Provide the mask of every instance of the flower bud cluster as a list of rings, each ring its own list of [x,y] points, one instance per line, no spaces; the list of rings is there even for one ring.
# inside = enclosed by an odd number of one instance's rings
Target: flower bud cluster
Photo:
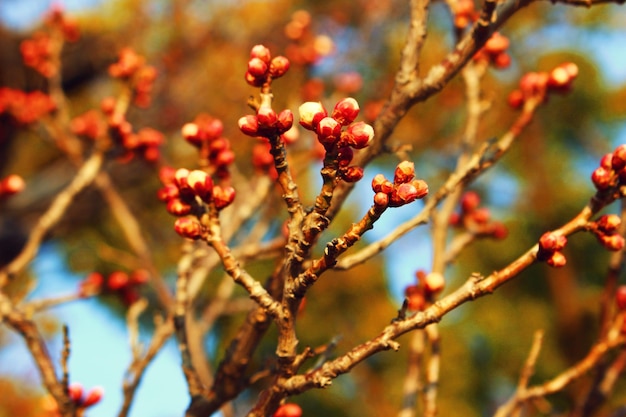
[[[332,53],[335,48],[334,43],[331,38],[325,35],[317,35],[313,29],[312,20],[310,13],[304,10],[298,10],[293,13],[290,21],[285,25],[284,32],[286,36],[291,42],[286,49],[286,54],[290,61],[297,65],[306,66],[314,64],[322,58]]]
[[[374,204],[379,207],[398,207],[407,204],[424,197],[428,194],[428,186],[425,181],[415,178],[414,164],[412,162],[404,161],[397,165],[394,175],[394,179],[393,183],[385,178],[383,174],[377,174],[372,181],[372,188],[375,193],[374,198]]]
[[[133,92],[133,102],[136,106],[144,108],[150,105],[153,86],[157,76],[157,70],[152,66],[146,65],[144,57],[140,56],[131,48],[127,47],[120,51],[118,61],[110,65],[108,71],[112,77],[121,79],[129,82]]]
[[[551,92],[566,93],[571,89],[574,80],[578,74],[578,68],[576,64],[571,62],[567,62],[558,66],[549,72],[531,72],[524,75],[520,80],[519,89],[512,91],[508,98],[509,105],[514,108],[521,108],[525,102],[531,99],[537,99],[540,101],[545,101]]]
[[[407,308],[412,311],[420,311],[424,309],[428,302],[432,301],[433,297],[444,289],[445,285],[445,278],[439,273],[432,272],[428,273],[422,270],[418,270],[415,275],[418,283],[409,285],[405,289],[405,297],[408,304]]]
[[[95,272],[89,274],[80,283],[78,292],[80,297],[87,297],[99,294],[104,291],[117,294],[123,300],[126,305],[130,305],[139,298],[139,288],[150,280],[150,275],[148,271],[143,269],[138,269],[129,273],[124,271],[114,271],[105,278],[101,273]]]
[[[197,213],[201,204],[213,204],[218,211],[231,204],[235,197],[235,190],[230,186],[215,185],[210,175],[200,170],[189,170],[182,168],[177,170],[167,167],[161,169],[160,178],[164,186],[158,191],[157,196],[162,202],[166,203],[166,208],[169,213],[180,218],[175,221],[175,231],[182,236],[192,239],[198,239],[202,236],[203,228],[199,222],[195,219],[183,216]]]
[[[488,208],[484,207],[480,207],[481,200],[479,195],[473,191],[467,191],[461,196],[460,205],[460,212],[456,212],[452,214],[449,221],[452,226],[458,227],[462,227],[478,236],[489,237],[497,239],[503,239],[508,235],[508,231],[506,227],[503,223],[496,221],[491,221],[491,214]]]
[[[110,97],[102,101],[101,107],[102,111],[106,117],[110,135],[114,142],[122,148],[123,154],[120,158],[120,162],[127,162],[131,160],[136,156],[140,157],[149,162],[156,162],[160,157],[160,152],[159,148],[165,141],[164,135],[159,131],[155,129],[147,127],[141,128],[138,132],[133,132],[133,126],[125,118],[123,114],[119,114],[114,111],[115,105],[115,100]],[[75,133],[84,135],[91,138],[93,134],[99,133],[100,123],[95,115],[91,115],[84,114],[77,119],[73,119],[72,128],[76,128]]]
[[[251,86],[260,87],[270,83],[274,79],[281,77],[288,71],[290,64],[289,60],[283,56],[277,56],[272,58],[270,50],[263,45],[256,45],[251,49],[247,72],[245,74],[245,79]]]
[[[471,23],[477,20],[480,14],[475,10],[474,0],[458,0],[454,5],[453,15],[454,17],[454,26],[459,29],[462,29],[466,27]]]
[[[492,36],[487,41],[483,47],[474,56],[474,60],[486,62],[498,69],[503,69],[509,67],[511,60],[510,55],[506,52],[510,44],[509,39],[497,32],[494,32]]]
[[[71,131],[76,135],[82,136],[94,141],[104,136],[107,131],[107,124],[99,111],[93,109],[75,117],[71,120],[70,127]]]
[[[199,114],[193,122],[185,124],[181,131],[183,136],[186,141],[199,149],[202,158],[206,160],[215,171],[216,175],[221,178],[229,178],[230,175],[228,169],[235,159],[235,155],[231,148],[230,140],[222,136],[223,130],[223,125],[222,121],[207,114]]]
[[[4,87],[0,87],[0,115],[4,113],[9,114],[18,124],[29,124],[34,122],[46,115],[56,110],[56,105],[50,96],[40,91],[25,92],[20,90]]]
[[[596,237],[601,244],[607,249],[613,251],[618,251],[624,248],[625,240],[618,232],[621,224],[621,220],[619,216],[614,214],[602,215],[597,221],[590,223],[590,230]]]
[[[563,267],[566,263],[566,259],[564,255],[561,251],[565,246],[567,242],[567,238],[563,235],[553,232],[546,232],[539,238],[539,247],[537,255],[537,260],[544,261],[549,265],[553,267]]]
[[[5,198],[16,194],[21,192],[25,187],[25,183],[22,177],[16,174],[12,174],[0,180],[0,200]]]
[[[618,186],[626,185],[626,144],[621,144],[611,153],[605,155],[601,158],[599,167],[594,170],[591,176],[591,180],[598,191],[605,191]]]
[[[23,40],[20,44],[20,52],[25,65],[34,69],[46,78],[49,78],[56,75],[59,71],[58,64],[55,60],[61,45],[53,39],[50,33],[54,31],[58,31],[64,40],[70,42],[74,42],[78,40],[80,35],[76,22],[64,16],[62,10],[58,8],[54,8],[45,20],[46,31],[36,31],[31,38]]]
[[[68,393],[71,401],[75,404],[77,408],[85,408],[90,407],[98,403],[102,398],[104,394],[104,390],[102,387],[98,386],[92,388],[87,392],[85,394],[82,384],[74,382],[76,383],[71,383],[68,387]]]
[[[294,116],[292,112],[287,109],[277,113],[270,107],[262,105],[259,108],[256,115],[249,115],[241,117],[238,122],[239,127],[243,133],[249,136],[271,138],[277,136],[283,135],[292,128]]]

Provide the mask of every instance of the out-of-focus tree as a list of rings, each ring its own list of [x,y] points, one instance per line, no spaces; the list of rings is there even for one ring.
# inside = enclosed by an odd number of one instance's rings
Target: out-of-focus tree
[[[190,405],[181,415],[199,417],[221,412],[226,416],[521,415],[619,416],[626,398],[623,381],[626,287],[620,287],[623,258],[622,201],[626,179],[626,146],[618,146],[624,127],[625,86],[607,80],[609,44],[619,37],[626,15],[619,2],[566,0],[553,2],[448,0],[296,2],[286,0],[230,2],[119,0],[77,17],[54,8],[37,29],[23,35],[2,30],[0,44],[0,312],[4,330],[21,335],[46,392],[23,388],[24,383],[3,377],[0,415],[87,415],[103,394],[99,387],[87,389],[72,379],[72,331],[51,321],[51,306],[96,296],[114,319],[127,321],[134,358],[120,387],[124,396],[117,415],[144,415],[131,407],[145,371],[168,340],[177,339]],[[70,269],[84,277],[71,295],[29,296],[39,280],[56,279],[35,274],[28,268],[44,241],[57,244]],[[48,334],[63,335],[61,352],[48,352]],[[2,347],[16,343],[3,336]]]

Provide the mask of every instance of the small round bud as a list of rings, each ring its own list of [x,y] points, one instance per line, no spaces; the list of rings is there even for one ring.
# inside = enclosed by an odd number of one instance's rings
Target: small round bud
[[[431,294],[435,294],[443,290],[445,286],[445,279],[441,273],[431,272],[426,275],[423,281],[424,284],[424,288],[426,292]]]
[[[202,227],[199,222],[195,220],[188,217],[177,219],[174,225],[174,229],[180,236],[191,239],[199,239],[202,235]]]
[[[120,271],[115,271],[108,276],[107,283],[107,287],[113,291],[117,291],[122,289],[128,286],[129,282],[129,276],[126,272]]]
[[[601,231],[608,234],[612,234],[616,232],[621,224],[621,220],[619,216],[614,214],[607,214],[609,215],[604,215],[599,218],[596,222],[597,228]]]
[[[377,192],[374,196],[374,204],[379,207],[384,207],[388,206],[389,202],[389,198],[388,194],[381,192]]]
[[[169,213],[175,216],[184,216],[192,212],[192,206],[178,198],[173,198],[167,202],[166,209]]]
[[[341,125],[346,126],[354,121],[358,115],[360,110],[358,103],[354,98],[349,97],[341,100],[336,104],[334,108],[331,116],[341,124]]]
[[[601,191],[607,189],[611,186],[612,180],[612,171],[601,166],[592,172],[591,179],[596,189]]]
[[[253,136],[253,137],[258,135],[259,125],[257,117],[253,115],[248,115],[241,117],[238,121],[238,125],[241,131],[245,134],[249,136]]]
[[[541,236],[539,240],[539,244],[540,248],[546,251],[556,251],[560,250],[564,248],[567,242],[567,238],[561,234],[557,234],[553,232],[546,232]]]
[[[277,128],[279,134],[283,134],[289,131],[293,126],[293,122],[294,118],[293,113],[287,109],[282,111],[278,115]]]
[[[318,136],[318,140],[325,145],[332,145],[336,143],[339,138],[341,134],[341,125],[336,120],[331,117],[323,117],[317,125],[316,130]]]
[[[7,196],[16,194],[22,191],[25,187],[25,183],[21,176],[15,174],[11,174],[0,181],[0,196],[6,195]]]
[[[611,159],[611,168],[616,171],[620,170],[626,166],[626,144],[621,144],[613,151]]]
[[[353,158],[354,153],[351,147],[343,147],[338,150],[337,160],[340,167],[345,167],[349,165]]]
[[[309,130],[316,130],[317,126],[320,120],[327,116],[327,112],[324,108],[320,102],[305,102],[299,107],[299,111],[300,123],[303,127]]]
[[[469,213],[475,210],[479,206],[481,201],[480,197],[476,192],[472,191],[466,191],[461,198],[460,206],[461,204],[461,210],[465,213]]]
[[[69,397],[75,404],[80,405],[82,402],[83,395],[84,389],[81,383],[77,382],[74,382],[68,385],[68,393]]]
[[[266,73],[268,69],[268,64],[258,57],[253,57],[248,62],[248,73],[249,73],[256,78],[263,77]]]
[[[257,114],[258,127],[260,131],[265,132],[271,132],[277,124],[278,120],[278,116],[274,110],[269,107],[263,106],[258,109]]]
[[[187,183],[192,189],[195,194],[200,197],[203,201],[207,201],[208,198],[210,198],[213,187],[213,182],[210,176],[206,172],[199,170],[192,170],[187,177]]]
[[[394,184],[400,184],[407,183],[413,180],[415,176],[415,172],[414,163],[409,161],[401,161],[397,166],[394,173]]]
[[[367,147],[370,143],[374,136],[374,131],[371,125],[364,122],[357,122],[350,125],[347,129],[344,135],[342,135],[342,142],[356,149],[361,149]]]
[[[83,279],[80,284],[79,289],[79,295],[82,297],[86,297],[101,292],[104,284],[104,279],[103,275],[97,272],[92,272]]]
[[[515,109],[517,109],[521,108],[524,102],[524,96],[521,90],[513,90],[508,96],[507,101],[509,105],[510,106]]]
[[[82,403],[83,407],[89,407],[99,402],[102,398],[104,394],[104,390],[102,387],[98,386],[93,388],[86,394],[86,395]]]
[[[224,187],[220,186],[215,186],[213,189],[213,199],[216,209],[220,210],[226,207],[231,204],[234,200],[235,196],[235,191],[233,187],[228,186]]]
[[[364,172],[362,167],[354,166],[350,166],[343,168],[340,172],[341,177],[345,182],[351,183],[359,181],[364,176]]]
[[[623,249],[625,243],[624,239],[621,235],[617,234],[609,235],[604,234],[596,235],[601,244],[607,249],[611,251],[618,251]]]
[[[563,267],[566,263],[566,259],[564,255],[560,251],[556,251],[551,254],[551,255],[546,261],[547,264],[553,267]]]
[[[290,66],[290,62],[287,57],[281,56],[277,56],[271,60],[269,68],[270,75],[274,78],[278,78],[283,76],[288,70]]]
[[[300,406],[294,403],[286,403],[281,405],[273,415],[272,417],[302,417],[302,410]]]
[[[271,54],[269,49],[263,45],[259,44],[254,46],[253,46],[250,53],[250,59],[258,58],[259,59],[264,62],[264,63],[269,64],[271,60]]]

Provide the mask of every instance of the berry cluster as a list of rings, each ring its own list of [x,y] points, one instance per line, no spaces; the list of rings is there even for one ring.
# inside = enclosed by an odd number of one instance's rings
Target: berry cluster
[[[425,181],[415,178],[414,164],[412,162],[404,161],[397,165],[395,170],[393,183],[385,178],[383,174],[377,174],[372,180],[372,188],[375,193],[374,198],[374,204],[379,207],[398,207],[407,204],[424,197],[428,194],[428,186]]]
[[[98,386],[92,388],[87,392],[85,394],[82,384],[78,383],[73,383],[68,386],[68,393],[70,398],[75,405],[79,408],[86,408],[94,405],[98,403],[102,398],[104,394],[104,390],[102,387]]]
[[[474,234],[479,236],[492,237],[498,239],[504,239],[508,233],[506,226],[500,222],[495,221],[491,221],[491,214],[488,208],[480,207],[481,200],[479,195],[473,191],[467,191],[462,196],[460,202],[460,212],[451,214],[450,225],[457,227],[462,227]]]
[[[94,141],[104,136],[107,131],[107,124],[104,120],[101,113],[98,111],[93,109],[75,117],[71,120],[70,127],[71,131],[76,135],[82,136]]]
[[[59,46],[50,33],[53,32],[58,32],[65,41],[74,42],[78,40],[80,36],[77,24],[72,20],[65,17],[61,9],[55,7],[45,20],[47,32],[39,31],[34,33],[32,37],[21,42],[20,47],[20,51],[25,65],[34,69],[45,77],[49,78],[57,74],[59,70],[58,63],[55,61]]]
[[[222,121],[206,114],[199,114],[193,122],[185,124],[182,129],[182,135],[186,141],[199,149],[201,162],[202,165],[210,167],[219,178],[226,179],[230,177],[228,169],[230,165],[234,162],[235,156],[231,148],[230,141],[222,136],[223,130],[223,125]]]
[[[290,64],[289,60],[283,56],[272,57],[269,49],[263,45],[256,45],[251,49],[247,72],[245,74],[245,78],[248,83],[255,87],[262,87],[270,84],[272,80],[283,76],[288,71]]]
[[[474,56],[474,60],[479,61],[486,62],[494,66],[495,68],[502,69],[509,67],[511,61],[511,57],[506,51],[510,44],[509,39],[496,31],[485,44]]]
[[[546,232],[539,238],[539,247],[537,255],[537,260],[544,261],[549,265],[553,267],[563,267],[566,263],[566,259],[563,253],[561,252],[564,248],[567,242],[567,238],[563,235],[553,232]]]
[[[143,269],[138,269],[129,273],[122,271],[113,271],[106,279],[101,273],[95,272],[91,273],[82,280],[79,286],[79,295],[82,297],[87,297],[99,294],[103,291],[107,291],[119,295],[127,306],[139,299],[139,287],[147,283],[150,278],[149,272]]]
[[[422,270],[418,270],[415,275],[418,283],[410,285],[405,288],[405,297],[407,301],[407,308],[412,311],[421,311],[426,307],[427,302],[431,302],[434,296],[443,290],[445,286],[445,278],[439,273],[427,273]]]
[[[549,92],[567,93],[570,90],[574,80],[578,74],[578,68],[576,64],[571,62],[567,62],[558,66],[549,72],[531,72],[524,75],[520,80],[519,89],[512,91],[508,97],[508,103],[514,108],[521,108],[525,102],[532,98],[541,102],[546,101]]]
[[[302,417],[303,412],[300,406],[294,403],[286,403],[281,405],[280,405],[272,417]]]
[[[0,200],[5,198],[16,194],[22,191],[25,187],[25,183],[22,177],[16,174],[12,174],[0,180]]]
[[[29,124],[34,122],[56,109],[56,105],[50,96],[40,91],[25,92],[20,90],[4,87],[0,87],[0,115],[4,113],[9,114],[18,124]]]
[[[620,217],[614,214],[602,215],[597,221],[590,223],[590,230],[596,237],[601,244],[607,249],[613,251],[618,251],[623,249],[625,242],[624,238],[618,233],[621,222]]]
[[[598,191],[606,191],[615,187],[626,184],[626,144],[621,144],[613,152],[605,155],[601,158],[599,167],[592,172],[591,179],[594,185]]]
[[[109,73],[112,77],[121,79],[128,82],[131,87],[133,94],[133,102],[136,106],[144,108],[150,105],[153,86],[157,76],[157,70],[152,66],[146,65],[144,57],[140,56],[131,48],[126,47],[120,51],[118,61],[109,66]]]
[[[107,118],[107,122],[109,129],[109,133],[114,142],[122,147],[124,152],[120,160],[123,162],[127,162],[138,156],[149,162],[156,162],[160,156],[159,146],[163,144],[165,140],[162,133],[152,128],[145,127],[134,133],[131,123],[126,120],[124,114],[117,113],[115,110],[116,104],[115,100],[111,98],[106,98],[101,104],[102,111]],[[95,130],[92,126],[89,130]]]
[[[235,191],[233,187],[229,186],[214,185],[211,176],[202,170],[189,170],[182,168],[175,171],[171,168],[162,168],[160,177],[164,187],[158,191],[158,198],[167,204],[166,208],[169,213],[180,218],[175,223],[175,230],[182,236],[193,239],[201,238],[203,229],[197,220],[183,216],[191,214],[199,215],[202,211],[202,204],[212,204],[218,211],[233,203],[235,196]]]

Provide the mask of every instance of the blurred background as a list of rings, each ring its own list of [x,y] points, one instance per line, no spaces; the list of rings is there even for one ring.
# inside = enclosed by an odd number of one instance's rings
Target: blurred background
[[[291,59],[292,70],[274,86],[276,108],[296,111],[301,101],[320,100],[330,109],[339,98],[353,95],[361,104],[361,120],[371,120],[390,91],[408,24],[408,2],[399,0],[265,1],[66,0],[59,3],[81,25],[81,39],[65,49],[63,77],[72,115],[81,115],[121,88],[108,74],[107,69],[123,46],[132,46],[159,72],[150,109],[131,109],[128,118],[136,128],[147,126],[161,130],[167,139],[158,165],[136,160],[126,163],[110,162],[107,168],[130,209],[138,216],[155,263],[173,289],[182,240],[173,232],[173,219],[156,198],[159,165],[196,168],[196,151],[181,138],[180,127],[204,112],[221,119],[237,157],[237,171],[244,177],[255,177],[249,158],[254,141],[240,133],[236,120],[250,112],[245,102],[254,91],[243,79],[251,46],[261,43]],[[549,70],[564,61],[576,62],[580,70],[574,89],[567,95],[551,97],[502,163],[471,185],[495,219],[503,222],[510,232],[505,240],[480,240],[460,255],[446,273],[447,292],[459,285],[473,272],[487,274],[504,266],[537,241],[542,232],[556,228],[577,213],[595,191],[589,179],[601,156],[626,142],[626,9],[613,5],[584,9],[543,3],[524,8],[499,31],[510,39],[511,66],[487,72],[482,95],[492,105],[480,124],[478,136],[481,140],[502,136],[517,114],[507,106],[507,96],[525,71]],[[544,329],[546,336],[533,381],[545,381],[584,356],[598,332],[601,294],[610,254],[590,235],[576,235],[566,247],[567,265],[559,270],[536,264],[494,295],[460,307],[441,322],[442,360],[439,397],[440,415],[487,416],[513,392],[535,330]],[[393,244],[386,253],[349,272],[328,272],[312,290],[299,323],[301,345],[321,345],[340,335],[338,354],[373,336],[394,317],[417,270],[430,270],[431,256],[429,227],[420,227]],[[75,292],[81,280],[89,273],[132,269],[122,255],[131,251],[99,195],[86,190],[50,236],[15,291],[34,299]],[[116,416],[121,404],[121,382],[131,357],[124,315],[127,307],[119,297],[108,295],[59,306],[36,316],[46,334],[53,357],[61,357],[61,324],[69,325],[72,344],[70,371],[72,381],[105,388],[104,401],[87,411],[90,417]],[[0,128],[0,177],[19,172],[28,184],[26,191],[0,205],[0,265],[9,261],[23,243],[34,222],[73,175],[73,167],[40,129],[18,129],[2,118]],[[467,116],[464,84],[459,76],[439,94],[412,109],[391,138],[391,146],[409,145],[405,154],[415,162],[417,174],[435,191],[454,167]],[[309,392],[295,398],[307,415],[352,416],[394,415],[400,407],[408,337],[403,337],[400,353],[381,353],[335,381],[330,389]],[[22,65],[18,43],[41,24],[41,18],[54,3],[40,0],[1,0],[0,5],[0,85],[28,90],[45,89],[45,80]],[[21,339],[5,327],[0,327],[0,416],[42,416],[42,392],[38,375]],[[189,401],[175,344],[172,340],[146,371],[130,415],[146,417],[181,416]],[[326,235],[333,238],[367,210],[371,200],[370,180],[378,172],[392,178],[397,156],[391,154],[366,167],[365,176]],[[432,3],[428,34],[421,71],[443,58],[453,45],[451,15],[444,2]],[[312,137],[304,130],[291,152],[303,168],[298,171],[299,190],[311,203],[321,183]],[[222,316],[205,342],[210,362],[216,365],[245,312]],[[362,243],[379,239],[420,210],[421,202],[386,213]],[[553,398],[552,416],[571,406],[584,387],[576,384]],[[160,312],[148,287],[141,293],[155,306],[143,315],[141,338],[147,345],[153,328],[152,317]],[[244,414],[260,387],[253,387],[234,404],[237,415]],[[271,272],[272,261],[258,261],[246,267],[257,277]],[[621,383],[606,410],[626,401],[626,384]],[[255,361],[271,357],[274,347],[269,336]],[[286,215],[280,204],[275,204],[276,231]],[[215,291],[215,279],[204,290],[207,298]]]

